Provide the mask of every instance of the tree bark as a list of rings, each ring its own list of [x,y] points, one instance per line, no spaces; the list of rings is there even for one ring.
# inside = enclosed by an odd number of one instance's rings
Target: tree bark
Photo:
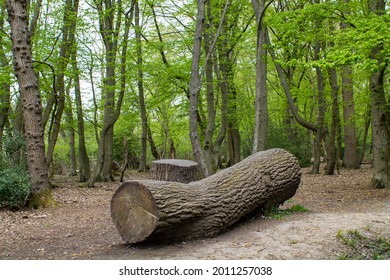
[[[390,187],[389,147],[390,147],[388,131],[388,115],[386,111],[388,105],[385,95],[384,80],[387,64],[383,55],[384,49],[383,41],[372,49],[370,58],[376,62],[376,70],[371,74],[370,81],[371,100],[372,126],[373,150],[373,170],[372,185],[376,188],[381,188]],[[385,13],[385,2],[382,0],[372,0],[368,2],[370,10],[377,16],[383,16]]]
[[[326,166],[325,175],[333,175],[337,164],[337,169],[339,168],[337,163],[339,160],[337,157],[336,141],[337,135],[340,119],[339,113],[338,96],[339,88],[337,82],[337,72],[335,68],[329,69],[329,77],[331,89],[332,101],[332,114],[331,127],[329,137],[327,141],[327,162]]]
[[[65,105],[66,94],[65,93],[65,72],[70,59],[70,53],[73,46],[73,39],[75,38],[77,14],[78,14],[78,6],[79,2],[77,1],[66,0],[64,7],[64,13],[62,31],[62,40],[60,49],[59,53],[57,75],[55,88],[58,95],[57,105],[56,107],[57,109],[53,119],[52,120],[52,126],[53,128],[49,136],[47,156],[47,161],[48,167],[50,167],[52,160],[56,143],[60,129],[61,121]]]
[[[70,79],[68,85],[66,89],[66,98],[67,108],[66,106],[65,111],[67,118],[67,124],[69,128],[69,145],[70,153],[69,157],[70,165],[69,176],[76,176],[77,174],[77,162],[76,157],[75,138],[74,119],[73,110],[73,106],[72,101],[70,95],[70,89],[72,85],[72,80]]]
[[[201,46],[202,40],[203,26],[205,19],[205,3],[209,0],[198,0],[198,6],[196,28],[194,35],[193,55],[191,71],[191,77],[189,89],[190,93],[190,110],[189,114],[190,126],[190,137],[195,161],[199,163],[204,176],[207,177],[208,175],[208,171],[206,162],[201,145],[199,137],[198,126],[198,107],[199,95],[201,88],[201,79],[199,74],[201,53]]]
[[[141,147],[140,164],[138,168],[138,171],[142,172],[146,171],[147,145],[147,118],[145,102],[144,94],[143,75],[143,61],[142,52],[141,31],[140,20],[139,1],[136,1],[135,8],[135,27],[137,50],[137,62],[138,74],[137,78],[138,92],[140,111],[141,123]]]
[[[356,128],[354,118],[355,113],[354,104],[353,94],[352,71],[351,66],[342,66],[342,91],[343,105],[344,127],[344,140],[345,146],[344,152],[343,165],[348,168],[359,168],[360,164],[357,149],[357,143]]]
[[[190,160],[174,159],[163,159],[161,160],[153,161],[151,170],[152,178],[153,180],[166,181],[171,181],[175,182],[188,183],[193,181],[200,180],[202,177],[200,173],[199,167],[198,163]]]
[[[131,181],[123,183],[114,194],[111,201],[111,213],[113,221],[125,242],[130,243],[140,242],[145,240],[170,242],[215,236],[225,231],[239,220],[258,210],[281,204],[294,195],[300,183],[301,171],[296,158],[289,153],[281,149],[275,149],[257,153],[231,167],[202,180],[185,184],[176,182],[156,181]]]
[[[76,107],[77,122],[78,138],[78,151],[79,173],[79,182],[86,182],[90,177],[91,172],[90,167],[90,161],[88,156],[86,147],[85,138],[84,118],[82,101],[81,94],[80,81],[79,70],[77,62],[77,49],[72,47],[72,66],[74,74],[75,86],[74,91]]]
[[[260,3],[256,0],[252,0],[252,6],[256,16],[257,36],[256,59],[256,86],[255,109],[255,121],[253,145],[253,153],[264,150],[266,149],[268,140],[268,113],[267,90],[267,52],[265,47],[267,39],[267,28],[263,25],[262,20],[266,8],[265,4],[265,0],[261,0]]]
[[[18,80],[20,94],[23,110],[23,115],[25,123],[25,134],[27,145],[27,162],[32,194],[30,201],[30,206],[34,208],[52,206],[54,202],[49,186],[48,173],[46,162],[44,138],[44,131],[42,123],[42,108],[37,77],[33,67],[31,44],[31,38],[29,37],[27,7],[27,1],[17,1],[11,0],[7,2],[8,18],[10,24],[11,30],[12,47],[15,73]]]
[[[325,86],[324,79],[322,71],[319,66],[316,66],[317,82],[318,109],[317,114],[317,126],[315,142],[313,147],[314,161],[311,173],[314,174],[319,174],[322,142],[324,138],[325,128],[325,101],[324,90]],[[320,42],[317,42],[315,48],[314,60],[319,60],[319,53],[322,46]]]

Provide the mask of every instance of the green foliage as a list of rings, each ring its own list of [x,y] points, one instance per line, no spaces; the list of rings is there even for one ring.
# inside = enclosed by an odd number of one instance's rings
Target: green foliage
[[[348,230],[345,234],[343,231],[339,230],[336,236],[339,241],[345,246],[345,250],[342,251],[339,256],[339,259],[344,260],[377,260],[390,259],[390,239],[382,236],[374,232],[369,229],[367,229],[366,233],[362,233],[357,230]]]
[[[3,136],[0,154],[0,208],[19,209],[25,206],[27,200],[30,194],[30,187],[29,180],[26,168],[23,164],[19,162],[20,158],[19,153],[24,150],[25,142],[23,136],[16,133],[12,136],[7,133]]]
[[[28,179],[28,173],[19,166],[10,167],[2,168],[0,172],[0,208],[19,209],[24,207],[26,203],[30,193],[30,185]],[[2,163],[3,167],[7,164]]]
[[[293,204],[290,208],[284,209],[280,209],[278,206],[272,207],[268,209],[264,212],[264,215],[269,218],[274,219],[281,220],[285,218],[283,217],[296,213],[303,213],[311,211],[307,209],[303,206],[298,204],[294,205]]]

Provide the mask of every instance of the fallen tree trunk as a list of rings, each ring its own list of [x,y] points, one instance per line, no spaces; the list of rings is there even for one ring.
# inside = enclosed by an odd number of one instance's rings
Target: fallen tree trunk
[[[273,149],[267,151],[259,152],[230,167],[202,180],[187,184],[175,182],[144,180],[123,182],[113,196],[111,202],[111,214],[113,221],[124,241],[128,243],[134,243],[146,240],[172,242],[197,238],[214,236],[224,231],[239,220],[256,210],[281,204],[294,195],[300,183],[301,171],[298,163],[294,156],[282,149]]]

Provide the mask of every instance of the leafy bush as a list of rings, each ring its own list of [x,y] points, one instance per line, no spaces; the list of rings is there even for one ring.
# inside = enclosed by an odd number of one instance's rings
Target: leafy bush
[[[12,137],[10,133],[6,133],[3,137],[0,152],[0,208],[19,209],[25,206],[28,197],[30,193],[30,186],[26,167],[21,158],[25,145],[24,137],[20,134],[14,133]]]
[[[28,197],[30,193],[30,186],[27,173],[19,167],[18,166],[14,167],[10,167],[1,171],[0,172],[0,208],[19,209],[25,206]]]

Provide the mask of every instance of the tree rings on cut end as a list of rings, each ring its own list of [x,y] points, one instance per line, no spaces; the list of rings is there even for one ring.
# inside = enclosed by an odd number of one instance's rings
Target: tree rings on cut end
[[[157,214],[157,206],[154,198],[150,191],[143,185],[135,181],[129,181],[122,184],[114,194],[111,201],[111,216],[113,221],[124,241],[128,243],[136,243],[144,240],[153,232],[156,227],[158,219]]]

